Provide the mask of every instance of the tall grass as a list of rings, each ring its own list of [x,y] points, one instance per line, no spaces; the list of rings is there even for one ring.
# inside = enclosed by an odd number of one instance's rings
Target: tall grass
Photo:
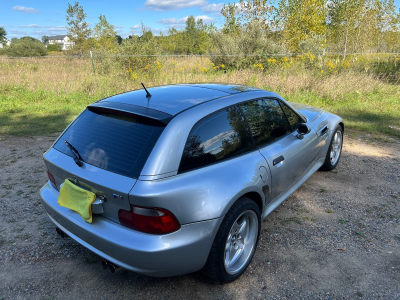
[[[176,58],[159,58],[153,63],[137,68],[133,65],[124,67],[111,61],[105,62],[104,58],[95,61],[95,70],[102,70],[94,75],[90,59],[47,58],[43,59],[0,59],[0,134],[45,134],[60,131],[87,105],[99,99],[122,92],[141,88],[140,82],[144,82],[148,86],[194,82],[225,82],[255,86],[279,93],[288,100],[317,106],[338,114],[345,119],[347,127],[375,134],[387,134],[400,137],[400,92],[397,84],[385,80],[384,76],[380,76],[362,68],[359,61],[354,60],[354,67],[346,66],[325,67],[323,73],[319,67],[309,68],[310,57],[291,58],[271,59],[244,69],[227,69],[223,63],[215,65],[206,57]]]

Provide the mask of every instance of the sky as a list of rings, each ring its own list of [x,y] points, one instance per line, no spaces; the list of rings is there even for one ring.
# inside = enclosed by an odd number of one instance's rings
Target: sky
[[[223,24],[223,18],[220,13],[223,4],[230,2],[222,0],[215,2],[204,0],[126,0],[103,1],[83,0],[79,2],[87,15],[86,21],[91,24],[98,23],[100,14],[104,14],[108,22],[114,25],[118,34],[125,38],[133,32],[138,35],[141,30],[141,21],[155,33],[158,34],[162,31],[166,34],[169,28],[174,27],[178,29],[185,26],[185,21],[188,16],[192,15],[201,19],[208,24],[212,22],[218,27]],[[48,36],[66,34],[66,22],[65,17],[67,8],[69,3],[73,5],[75,0],[59,0],[53,1],[37,0],[33,1],[25,0],[0,0],[0,27],[4,27],[7,32],[7,37],[9,40],[14,37],[31,36],[39,39],[44,35]]]
[[[105,15],[108,22],[114,25],[117,33],[124,38],[133,33],[139,35],[142,22],[155,33],[167,32],[169,28],[174,27],[178,29],[184,27],[186,18],[191,15],[202,19],[206,23],[214,23],[219,28],[224,21],[220,13],[222,6],[230,1],[220,0],[215,2],[204,0],[125,0],[104,1],[84,0],[79,2],[87,15],[86,21],[94,26],[101,14]],[[14,37],[31,36],[39,39],[44,35],[48,36],[66,34],[66,22],[65,17],[68,3],[73,5],[75,1],[61,0],[52,1],[44,0],[0,0],[0,26],[5,28],[9,40]],[[400,7],[400,0],[395,0],[396,7]],[[236,1],[230,0],[231,4]]]

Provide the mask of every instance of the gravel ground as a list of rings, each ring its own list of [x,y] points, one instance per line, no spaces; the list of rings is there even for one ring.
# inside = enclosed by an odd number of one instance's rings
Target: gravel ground
[[[180,298],[233,299],[400,299],[400,141],[383,142],[378,145],[365,139],[355,139],[345,136],[344,151],[338,168],[331,172],[317,172],[293,195],[263,222],[260,242],[250,267],[240,279],[233,283],[225,285],[215,284],[199,273],[169,278],[152,278],[124,271],[114,275],[100,266],[100,258],[69,238],[62,239],[57,235],[40,202],[39,189],[47,180],[42,155],[56,137],[24,137],[0,136],[0,299],[141,299],[155,298],[170,299]]]

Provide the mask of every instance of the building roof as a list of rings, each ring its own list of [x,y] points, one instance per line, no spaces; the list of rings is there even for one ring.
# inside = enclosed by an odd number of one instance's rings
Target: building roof
[[[120,94],[101,100],[96,103],[99,105],[112,102],[126,104],[148,108],[164,113],[168,114],[172,116],[177,114],[182,111],[194,106],[214,99],[238,93],[260,89],[240,85],[220,84],[186,84],[170,85],[147,88],[152,97],[146,97],[146,93],[144,89],[132,91]]]
[[[48,39],[49,37],[49,41],[56,40],[62,40],[68,35],[58,35],[54,36],[49,36]]]

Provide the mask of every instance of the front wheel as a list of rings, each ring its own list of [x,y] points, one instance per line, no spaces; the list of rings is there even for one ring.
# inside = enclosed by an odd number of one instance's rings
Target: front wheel
[[[326,171],[330,171],[334,169],[337,165],[339,161],[341,155],[343,142],[343,130],[342,128],[339,124],[335,129],[331,142],[329,146],[327,154],[324,163],[320,169]]]
[[[261,214],[259,207],[254,201],[248,198],[242,197],[236,202],[228,212],[223,220],[214,240],[207,262],[203,269],[203,273],[212,279],[221,283],[228,283],[233,281],[240,277],[246,269],[251,261],[258,243],[261,224],[260,220]]]

